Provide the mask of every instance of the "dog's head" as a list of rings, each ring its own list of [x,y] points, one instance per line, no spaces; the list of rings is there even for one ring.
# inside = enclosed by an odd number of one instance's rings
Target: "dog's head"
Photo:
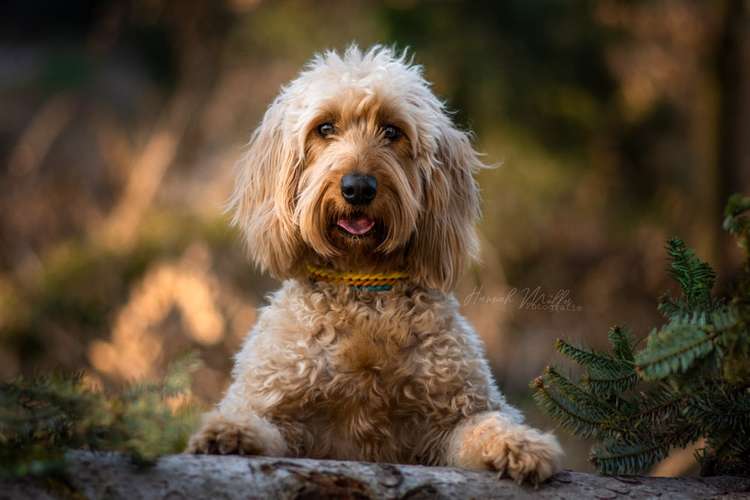
[[[247,155],[241,162],[236,186],[230,202],[236,224],[242,228],[254,262],[280,279],[300,273],[308,259],[359,264],[370,268],[393,262],[393,270],[406,270],[413,281],[424,286],[446,290],[453,286],[466,258],[477,254],[475,223],[479,211],[478,190],[472,173],[482,165],[467,133],[455,128],[442,102],[432,93],[419,68],[387,48],[376,47],[364,53],[352,46],[342,57],[332,51],[315,57],[296,79],[282,89],[253,135]]]

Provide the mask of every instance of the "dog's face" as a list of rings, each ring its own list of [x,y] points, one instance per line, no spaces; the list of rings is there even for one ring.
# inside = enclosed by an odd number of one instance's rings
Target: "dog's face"
[[[405,246],[416,228],[421,202],[420,175],[409,134],[413,134],[413,127],[405,117],[399,115],[397,106],[381,96],[350,88],[341,90],[335,99],[320,104],[305,139],[305,165],[297,185],[295,214],[303,241],[317,254],[330,258],[346,258],[351,261],[366,261],[368,256],[387,255]]]
[[[248,247],[257,265],[280,278],[301,274],[308,260],[329,262],[343,268],[354,267],[405,270],[421,285],[446,290],[453,286],[466,257],[476,252],[475,220],[478,214],[478,193],[472,174],[481,165],[466,133],[457,130],[422,76],[419,67],[410,65],[387,49],[377,47],[364,54],[352,47],[341,57],[332,52],[317,57],[274,101],[253,137],[247,156],[242,162],[231,204],[235,214],[234,221],[244,229]]]

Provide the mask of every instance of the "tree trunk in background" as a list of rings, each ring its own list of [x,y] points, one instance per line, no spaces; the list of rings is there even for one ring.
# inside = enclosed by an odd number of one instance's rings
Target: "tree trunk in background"
[[[730,498],[746,498],[750,489],[750,478],[715,477],[709,478],[606,477],[576,472],[561,472],[536,490],[530,486],[520,487],[510,480],[498,480],[495,474],[444,468],[369,463],[259,457],[176,455],[162,458],[154,467],[138,470],[122,455],[107,453],[74,452],[70,454],[69,482],[58,481],[0,480],[0,499],[54,498],[125,499],[158,498],[263,499],[273,498],[292,499],[312,499],[323,498],[356,499],[384,498],[391,499],[480,498],[484,499],[505,498],[577,499],[656,498],[682,499],[715,497]]]
[[[750,3],[746,0],[729,0],[725,7],[724,20],[720,37],[717,54],[720,104],[718,151],[718,194],[715,218],[717,222],[723,220],[723,206],[731,193],[750,191]],[[738,268],[739,260],[735,251],[735,246],[727,235],[722,233],[716,243],[719,249],[720,260],[717,264],[717,271],[725,276]]]

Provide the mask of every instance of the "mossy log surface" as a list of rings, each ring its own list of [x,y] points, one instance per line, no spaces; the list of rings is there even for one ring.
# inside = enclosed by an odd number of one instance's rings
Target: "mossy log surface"
[[[71,452],[67,480],[22,479],[0,482],[0,498],[24,499],[39,498],[145,499],[158,498],[171,499],[313,499],[320,498],[357,499],[514,498],[571,499],[664,498],[675,499],[700,498],[750,498],[750,478],[722,477],[696,478],[608,477],[569,471],[561,472],[540,487],[520,486],[509,480],[497,478],[495,474],[447,468],[353,462],[261,457],[176,455],[164,457],[151,467],[138,469],[123,455],[112,453]]]

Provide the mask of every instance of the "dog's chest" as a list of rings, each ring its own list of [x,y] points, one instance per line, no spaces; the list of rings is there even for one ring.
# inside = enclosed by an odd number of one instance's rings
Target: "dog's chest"
[[[360,317],[350,323],[341,323],[334,329],[325,329],[315,333],[305,350],[306,364],[316,367],[307,374],[314,374],[308,381],[308,396],[304,402],[300,401],[298,413],[316,433],[329,436],[330,450],[309,450],[311,454],[372,460],[410,461],[410,457],[403,455],[404,451],[414,449],[407,444],[414,438],[413,421],[424,418],[424,412],[420,410],[425,383],[421,375],[421,365],[413,360],[419,356],[420,334],[410,329],[410,325],[373,317],[365,319]]]
[[[288,339],[282,357],[277,350],[261,354],[261,369],[255,373],[263,381],[257,387],[263,400],[270,402],[264,413],[271,419],[288,419],[291,415],[310,432],[303,448],[307,456],[405,462],[415,461],[419,441],[428,429],[451,415],[450,399],[463,383],[458,367],[445,365],[460,358],[460,347],[451,331],[451,315],[423,298],[385,301],[366,304],[352,301],[314,301],[316,296],[305,296],[305,306],[294,311],[302,329]]]
[[[410,357],[419,342],[418,334],[410,330],[407,324],[401,324],[390,321],[379,321],[376,317],[366,321],[361,320],[340,326],[329,332],[321,332],[314,341],[323,354],[328,369],[335,373],[379,373],[387,377],[394,365],[400,365]]]
[[[318,397],[313,405],[313,419],[318,419],[318,431],[331,435],[331,456],[346,456],[355,459],[408,461],[409,457],[401,456],[410,439],[410,421],[419,415],[417,397],[421,383],[417,367],[411,360],[418,347],[419,338],[405,326],[383,325],[375,321],[369,324],[359,323],[357,328],[341,329],[332,339],[318,338],[324,369],[316,382]]]

